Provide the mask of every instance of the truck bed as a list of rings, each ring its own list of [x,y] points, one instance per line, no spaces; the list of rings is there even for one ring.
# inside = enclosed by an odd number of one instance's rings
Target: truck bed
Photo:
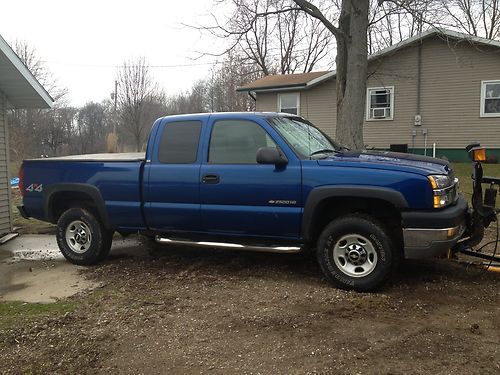
[[[116,228],[132,227],[137,228],[143,228],[145,224],[142,219],[141,206],[141,172],[145,157],[145,153],[108,153],[102,154],[74,155],[70,156],[32,159],[23,161],[23,166],[25,179],[24,183],[27,191],[23,201],[29,216],[39,219],[47,220],[45,207],[47,206],[49,197],[57,191],[77,191],[81,185],[96,189],[102,198],[105,209],[109,216],[112,226]]]

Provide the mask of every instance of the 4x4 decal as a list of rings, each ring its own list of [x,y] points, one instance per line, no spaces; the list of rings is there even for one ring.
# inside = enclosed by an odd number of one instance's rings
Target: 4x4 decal
[[[30,184],[26,189],[26,191],[31,192],[42,192],[43,190],[43,184]]]

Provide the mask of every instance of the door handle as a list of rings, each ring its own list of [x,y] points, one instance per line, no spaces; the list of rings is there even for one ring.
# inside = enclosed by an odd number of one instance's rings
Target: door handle
[[[202,177],[202,182],[206,184],[218,184],[220,180],[219,176],[215,174],[207,174]]]

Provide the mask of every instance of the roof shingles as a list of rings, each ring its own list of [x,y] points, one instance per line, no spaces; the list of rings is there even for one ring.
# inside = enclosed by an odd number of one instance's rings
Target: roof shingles
[[[269,88],[274,88],[297,87],[306,86],[307,83],[328,73],[328,71],[321,71],[315,72],[293,74],[269,75],[261,78],[255,81],[249,83],[238,88],[238,91],[242,91],[259,90]]]

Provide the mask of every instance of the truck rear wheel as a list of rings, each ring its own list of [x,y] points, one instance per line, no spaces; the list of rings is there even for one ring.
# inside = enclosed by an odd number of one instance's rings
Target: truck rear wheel
[[[83,208],[70,208],[62,214],[58,221],[56,235],[58,246],[65,258],[73,264],[82,265],[92,265],[104,259],[108,254],[111,247],[113,232],[105,229],[102,224],[92,212]]]
[[[322,271],[330,282],[340,288],[364,292],[371,291],[380,287],[390,274],[396,262],[396,256],[391,239],[383,225],[376,220],[367,215],[347,215],[333,221],[325,227],[318,240],[317,253],[317,259]]]

